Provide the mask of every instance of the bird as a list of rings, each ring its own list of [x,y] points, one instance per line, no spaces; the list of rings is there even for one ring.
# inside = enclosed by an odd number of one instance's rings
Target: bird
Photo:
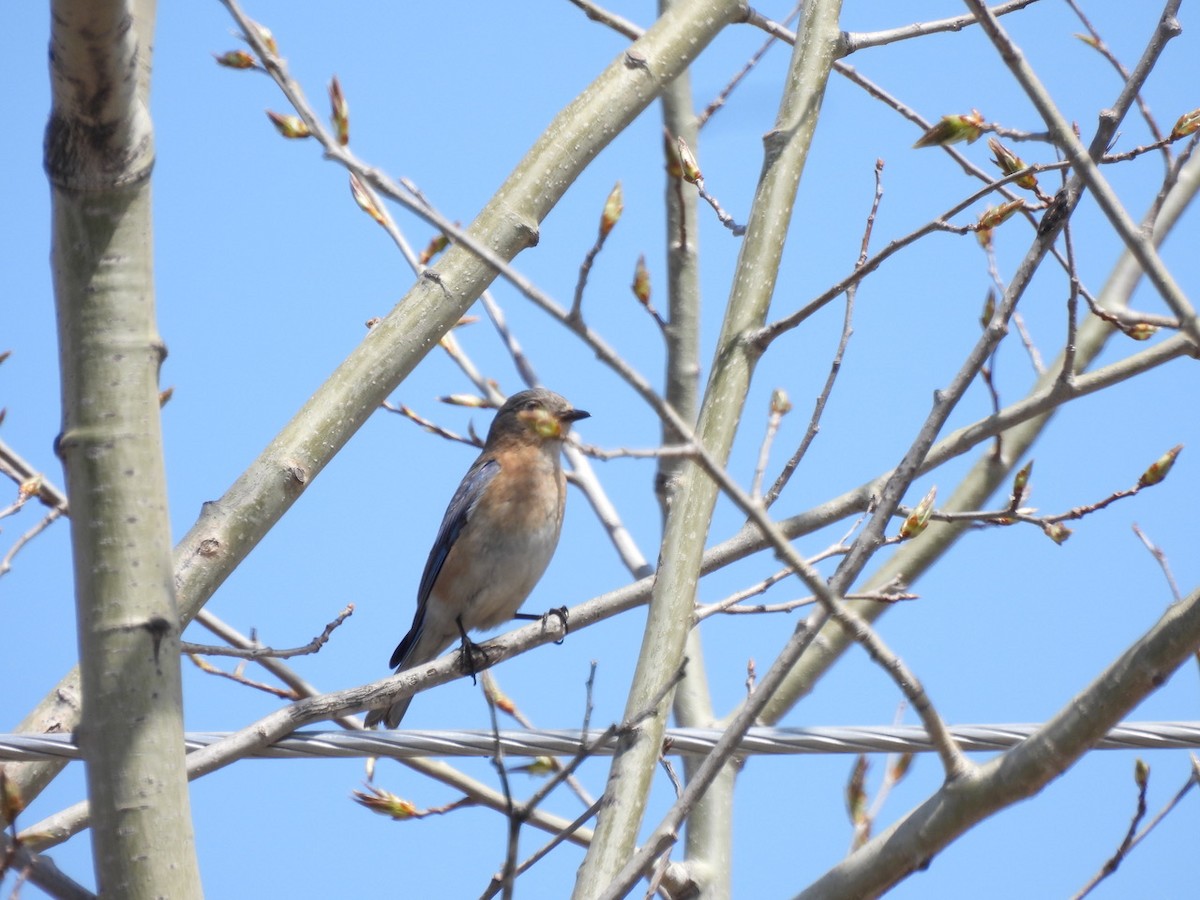
[[[498,409],[480,454],[467,471],[447,507],[419,583],[416,609],[411,627],[392,654],[389,664],[396,672],[428,663],[461,638],[468,665],[473,667],[468,631],[489,629],[513,618],[548,566],[560,536],[566,500],[566,480],[561,463],[561,449],[573,423],[591,415],[572,406],[564,397],[542,387],[515,393]],[[413,698],[403,698],[385,709],[370,710],[365,721],[369,728],[383,721],[389,729],[398,727]]]

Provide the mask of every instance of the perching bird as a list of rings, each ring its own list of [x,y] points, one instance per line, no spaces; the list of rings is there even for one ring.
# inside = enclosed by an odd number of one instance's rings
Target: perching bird
[[[420,581],[412,626],[391,657],[390,665],[398,671],[427,663],[460,638],[467,647],[466,631],[490,629],[513,617],[547,568],[560,536],[567,486],[560,459],[561,447],[572,423],[591,414],[574,408],[564,397],[543,388],[513,394],[495,416],[481,454],[466,473],[446,511]],[[370,710],[365,721],[369,727],[383,721],[390,729],[398,726],[412,700],[406,697],[385,710]]]

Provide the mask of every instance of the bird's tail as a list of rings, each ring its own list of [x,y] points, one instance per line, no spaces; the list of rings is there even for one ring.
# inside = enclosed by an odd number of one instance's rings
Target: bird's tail
[[[399,672],[424,664],[437,658],[454,640],[454,635],[447,636],[439,629],[433,629],[414,627],[398,645],[392,657],[391,664]],[[399,700],[385,709],[375,709],[368,712],[364,722],[369,729],[382,722],[390,729],[397,729],[413,699],[411,696]]]
[[[385,710],[377,709],[369,711],[366,717],[365,722],[367,728],[372,728],[381,723],[385,723],[388,730],[397,728],[406,713],[413,698],[409,697],[398,701]]]

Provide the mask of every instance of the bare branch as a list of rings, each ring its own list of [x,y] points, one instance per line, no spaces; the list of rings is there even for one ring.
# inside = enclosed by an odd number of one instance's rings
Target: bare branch
[[[591,20],[598,22],[631,39],[635,40],[642,35],[643,29],[627,20],[589,0],[568,0],[576,6]]]
[[[1073,900],[1081,900],[1090,893],[1102,881],[1115,872],[1131,848],[1139,825],[1147,812],[1146,795],[1148,786],[1149,768],[1139,757],[1135,763],[1135,781],[1138,789],[1135,813],[1132,817],[1125,836],[1114,855],[1103,865],[1098,873],[1077,893],[1073,896]]]
[[[845,292],[847,297],[842,330],[824,387],[818,397],[806,432],[797,450],[785,465],[763,500],[764,506],[769,507],[774,503],[804,456],[819,430],[819,423],[841,367],[848,341],[852,334],[852,320],[858,281],[847,282]],[[883,160],[877,160],[874,171],[875,187],[872,204],[865,225],[860,247],[860,253],[855,265],[855,275],[867,265],[869,243],[883,194],[882,181]]]
[[[928,861],[963,832],[999,810],[1032,795],[1095,746],[1107,729],[1158,685],[1165,674],[1174,670],[1190,655],[1200,637],[1200,590],[1169,608],[1164,616],[1080,694],[1070,700],[1053,718],[1016,747],[982,765],[960,784],[950,783],[801,892],[798,898],[877,896],[918,869],[917,861]]]
[[[1132,528],[1134,532],[1159,565],[1167,581],[1175,603],[1182,599],[1182,595],[1170,567],[1169,563],[1163,550],[1153,543],[1140,527],[1134,522]]]
[[[53,508],[37,523],[16,539],[13,544],[0,561],[0,577],[6,574],[12,569],[12,563],[16,556],[27,544],[65,513],[66,506]]]
[[[1159,256],[1154,243],[1145,236],[1133,221],[1066,119],[1061,115],[1048,92],[1025,60],[1023,55],[981,0],[966,0],[968,6],[976,12],[988,36],[996,46],[1002,58],[1040,113],[1076,172],[1092,193],[1114,229],[1141,266],[1152,283],[1180,321],[1181,327],[1195,345],[1200,346],[1200,321],[1195,310]],[[1175,16],[1180,0],[1169,0],[1139,67],[1127,82],[1123,93],[1126,110],[1168,41],[1180,32],[1181,27]],[[1122,109],[1120,100],[1097,135],[1109,134],[1116,127]]]
[[[334,619],[326,625],[322,632],[305,645],[289,649],[275,649],[270,647],[258,646],[249,649],[236,647],[197,644],[185,641],[180,642],[181,652],[191,655],[199,654],[203,655],[233,657],[250,660],[268,657],[279,659],[284,659],[316,653],[327,643],[333,633],[354,611],[354,604],[348,604]]]

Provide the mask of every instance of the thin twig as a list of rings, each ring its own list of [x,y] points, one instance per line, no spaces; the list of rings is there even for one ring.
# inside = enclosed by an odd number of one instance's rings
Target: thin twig
[[[974,225],[966,226],[954,226],[948,221],[993,191],[1006,192],[1006,186],[1020,177],[1019,173],[994,181],[985,177],[986,185],[968,196],[939,216],[920,226],[908,234],[890,241],[885,247],[854,267],[850,274],[823,292],[799,310],[774,322],[763,326],[752,338],[764,350],[775,338],[799,325],[820,309],[871,274],[896,253],[920,239],[934,233],[950,231],[959,234],[966,234],[976,230]]]
[[[503,798],[493,790],[442,761],[415,757],[408,757],[398,760],[402,765],[464,793],[470,803],[497,811],[503,811]],[[256,665],[264,668],[289,687],[299,697],[316,698],[321,692],[279,659],[261,658],[254,661]],[[529,815],[529,822],[537,828],[559,836],[559,840],[567,839],[585,846],[590,840],[590,832],[578,833],[578,826],[568,834],[562,834],[566,821],[537,809]],[[229,626],[205,608],[198,613],[196,622],[233,645],[248,648],[255,646],[256,642]],[[365,730],[361,719],[348,715],[336,715],[331,720],[344,729],[359,732]],[[447,808],[437,808],[434,812],[444,812]]]
[[[664,446],[649,448],[615,448],[607,449],[580,442],[579,451],[590,457],[604,461],[623,458],[636,459],[682,458],[690,458],[695,456],[695,447],[691,445]]]
[[[65,513],[65,506],[52,509],[37,523],[17,538],[0,561],[0,577],[6,574],[12,569],[12,562],[20,551],[32,540]]]
[[[697,128],[702,129],[715,113],[723,107],[734,90],[755,67],[771,47],[786,34],[792,34],[792,43],[794,43],[794,33],[787,31],[786,23],[797,17],[805,4],[801,2],[794,7],[783,20],[784,24],[771,23],[777,30],[769,32],[769,36],[744,65],[697,117]],[[750,10],[749,22],[763,28],[769,20],[755,14],[755,10]]]
[[[683,676],[687,662],[686,658],[674,675],[643,710],[631,716],[622,723],[612,725],[594,740],[586,741],[568,763],[521,807],[513,810],[512,819],[519,821],[526,808],[533,808],[538,804],[565,779],[573,775],[580,765],[594,754],[596,748],[610,741],[618,735],[631,733],[644,720],[655,715],[658,706],[664,697],[674,690]],[[511,884],[514,879],[546,855],[560,841],[557,837],[520,865],[512,865],[494,878],[482,897],[492,897],[500,890]],[[591,818],[598,810],[604,798],[602,797],[591,805],[572,825],[581,824]]]
[[[620,216],[622,206],[620,181],[619,180],[608,196],[601,218],[595,243],[587,253],[581,265],[569,316],[574,320],[581,319],[583,295],[589,273],[607,238]]]
[[[761,492],[762,482],[770,455],[770,450],[784,415],[791,411],[792,405],[783,389],[776,389],[772,394],[765,430],[751,484],[750,495],[757,500],[762,498]]]
[[[0,439],[0,473],[8,476],[19,486],[29,483],[37,483],[36,497],[49,508],[60,508],[67,513],[67,499],[65,493],[8,445]]]
[[[1135,521],[1132,525],[1133,531],[1158,563],[1168,583],[1173,598],[1176,603],[1182,599],[1182,594],[1171,569],[1164,551],[1152,542]]]
[[[487,313],[497,333],[501,339],[520,376],[527,386],[534,387],[541,383],[532,365],[519,342],[508,326],[506,318],[500,305],[489,294],[481,298]]]
[[[421,416],[406,405],[397,406],[385,400],[381,406],[388,411],[402,416],[417,424],[429,432],[447,439],[467,444],[476,447],[481,447],[483,442],[476,436],[464,436],[448,430]]]
[[[1131,74],[1110,49],[1090,20],[1074,0],[1066,0],[1068,5],[1080,20],[1092,39],[1086,42],[1109,62],[1117,72],[1123,83],[1129,83]],[[1136,95],[1136,101],[1143,118],[1156,141],[1163,144],[1162,148],[1165,162],[1169,170],[1171,160],[1171,155],[1164,142],[1164,138],[1147,104],[1139,91]]]
[[[848,342],[853,332],[852,324],[858,281],[851,281],[846,284],[846,301],[840,338],[825,383],[817,399],[806,431],[796,451],[787,462],[763,499],[764,506],[768,508],[774,503],[803,458],[819,431],[819,424],[841,367]],[[855,275],[867,265],[867,255],[870,241],[883,194],[882,181],[883,159],[877,159],[874,167],[875,190],[860,244],[860,252],[854,267]]]
[[[500,875],[501,887],[505,900],[510,900],[514,896],[517,861],[517,851],[522,820],[517,813],[505,764],[503,749],[500,741],[497,709],[492,692],[487,689],[488,685],[486,679],[482,688],[488,707],[495,747],[492,759],[492,764],[498,775],[506,805],[506,813],[508,828],[504,863]]]
[[[1081,286],[1075,259],[1071,225],[1069,221],[1064,227],[1063,234],[1064,246],[1068,269],[1067,327],[1063,353],[1063,364],[1059,376],[1060,380],[1069,381],[1074,378],[1075,362],[1077,349],[1076,344],[1078,329],[1078,300]]]
[[[1135,812],[1132,817],[1126,833],[1119,847],[1087,884],[1073,896],[1072,900],[1080,900],[1091,892],[1104,879],[1115,873],[1132,846],[1139,824],[1144,817],[1147,809],[1146,796],[1148,785],[1149,769],[1140,758],[1135,761],[1135,780],[1138,788]]]
[[[327,624],[321,633],[304,646],[288,649],[276,649],[269,647],[242,648],[226,646],[205,645],[184,641],[179,642],[182,653],[215,656],[234,657],[247,660],[253,660],[266,657],[284,659],[316,653],[327,643],[333,632],[355,611],[352,603],[346,605],[336,618]]]
[[[863,33],[847,33],[844,37],[843,56],[847,56],[859,50],[888,44],[936,33],[955,32],[976,24],[976,17],[971,13],[944,19],[912,24],[892,29]],[[1025,8],[1038,0],[1009,0],[992,7],[992,13],[999,17]]]
[[[479,674],[489,701],[510,716],[523,728],[529,731],[536,731],[536,726],[521,710],[512,699],[502,691],[494,674],[489,670]],[[585,807],[591,805],[595,799],[581,782],[572,775],[566,778],[566,782]],[[545,761],[554,772],[560,772],[563,767],[555,757],[544,757]],[[586,722],[583,731],[587,730]]]
[[[1194,753],[1190,755],[1191,769],[1189,777],[1184,784],[1159,812],[1147,822],[1145,826],[1134,838],[1130,845],[1130,850],[1135,847],[1151,833],[1182,800],[1191,789],[1200,783],[1200,760]]]
[[[281,688],[246,677],[242,671],[242,664],[239,664],[236,670],[232,672],[227,672],[212,665],[200,656],[195,654],[187,654],[187,658],[205,673],[231,680],[246,687],[266,693],[278,698],[290,701],[298,700],[301,696],[291,689]]]
[[[812,596],[775,604],[761,604],[750,606],[732,605],[718,611],[725,615],[757,615],[782,613],[789,614],[799,609],[816,605],[818,601]],[[888,604],[919,599],[919,594],[903,591],[896,592],[886,591],[848,592],[842,599],[849,601],[867,601]]]
[[[514,872],[514,877],[521,875],[562,843],[570,838],[588,821],[598,813],[603,801],[602,797],[594,803],[590,808],[576,818],[559,833],[552,837],[549,842],[517,866]],[[481,895],[481,900],[488,900],[501,890],[504,880],[499,876],[494,876],[488,887]]]
[[[643,33],[643,29],[629,21],[589,0],[568,0],[574,5],[580,9],[589,19],[598,22],[635,41]]]
[[[1058,110],[1050,94],[1025,60],[1024,56],[981,0],[964,0],[979,17],[984,31],[996,47],[1002,59],[1043,118],[1080,179],[1088,188],[1113,228],[1142,268],[1148,279],[1179,320],[1182,329],[1196,345],[1200,347],[1200,317],[1160,257],[1154,244],[1130,217],[1113,189],[1101,174],[1093,155],[1100,156],[1099,138],[1106,140],[1119,121],[1119,115],[1136,97],[1143,82],[1169,40],[1180,33],[1181,26],[1175,17],[1180,0],[1169,0],[1138,67],[1127,81],[1111,115],[1107,115],[1089,151],[1075,134],[1070,124]]]

